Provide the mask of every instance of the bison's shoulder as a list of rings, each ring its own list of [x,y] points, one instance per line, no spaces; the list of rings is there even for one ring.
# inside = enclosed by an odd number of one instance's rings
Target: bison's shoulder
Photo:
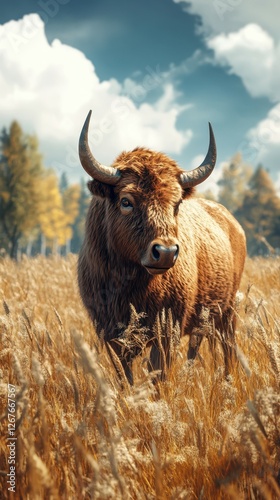
[[[238,222],[230,212],[222,205],[216,202],[200,198],[192,198],[185,201],[182,205],[180,224],[184,244],[189,248],[190,239],[193,243],[197,259],[198,253],[203,262],[213,260],[216,262],[223,261],[225,266],[231,260],[236,271],[239,276],[243,268],[246,252],[246,243],[244,231]]]
[[[232,214],[222,205],[213,201],[202,199],[196,199],[197,203],[205,213],[209,215],[213,224],[212,228],[214,228],[214,224],[218,225],[224,236],[223,240],[228,242],[233,263],[234,273],[236,282],[240,280],[241,274],[243,270],[246,254],[246,239],[244,230]]]
[[[207,213],[215,223],[217,223],[229,236],[233,231],[239,235],[239,237],[245,241],[245,234],[242,227],[233,215],[229,211],[226,207],[217,202],[201,198],[194,199],[197,206],[197,209]]]

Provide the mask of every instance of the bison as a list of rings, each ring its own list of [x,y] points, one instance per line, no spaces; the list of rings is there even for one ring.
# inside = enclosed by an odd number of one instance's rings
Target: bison
[[[163,310],[171,310],[173,319],[179,323],[181,334],[192,334],[188,352],[188,359],[195,359],[202,337],[193,334],[199,330],[201,313],[206,307],[215,330],[220,331],[227,373],[234,350],[235,319],[234,304],[243,269],[246,252],[246,245],[244,233],[240,225],[223,205],[194,196],[195,186],[204,181],[212,173],[216,160],[216,148],[214,135],[209,122],[210,141],[207,154],[202,164],[193,170],[185,171],[164,154],[140,147],[130,152],[122,152],[110,167],[100,164],[91,153],[88,142],[88,132],[91,110],[83,126],[79,142],[79,155],[82,166],[92,179],[88,185],[93,196],[90,204],[86,221],[85,236],[78,260],[78,278],[80,293],[85,306],[100,335],[118,358],[130,383],[133,383],[132,360],[138,352],[137,347],[127,350],[121,340],[125,326],[129,324],[132,304],[137,312],[144,312],[142,320],[151,341],[150,364],[156,371],[163,368],[163,350],[154,335],[153,328],[158,314]]]

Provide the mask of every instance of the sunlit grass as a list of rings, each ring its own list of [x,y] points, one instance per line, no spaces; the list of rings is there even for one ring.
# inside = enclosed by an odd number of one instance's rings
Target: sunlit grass
[[[224,379],[222,356],[218,356],[216,367],[209,351],[207,339],[202,343],[201,356],[191,367],[186,360],[187,341],[183,339],[166,381],[153,385],[147,371],[144,357],[137,360],[134,367],[136,385],[121,387],[105,349],[100,344],[79,298],[76,275],[76,257],[71,256],[66,259],[25,259],[19,264],[7,259],[0,261],[0,314],[1,438],[0,442],[1,498],[9,498],[7,480],[8,463],[7,432],[7,383],[17,385],[17,433],[16,494],[11,493],[10,498],[38,499],[46,498],[75,499],[85,498],[104,499],[270,499],[279,498],[280,460],[280,258],[247,260],[238,308],[239,317],[237,335],[239,361],[229,379]]]

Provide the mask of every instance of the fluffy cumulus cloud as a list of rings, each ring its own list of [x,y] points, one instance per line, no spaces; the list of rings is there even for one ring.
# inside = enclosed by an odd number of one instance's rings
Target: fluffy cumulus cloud
[[[272,173],[278,169],[280,154],[280,76],[280,35],[279,26],[280,4],[275,0],[267,0],[264,5],[262,0],[247,2],[243,0],[215,0],[208,2],[201,0],[174,0],[174,2],[182,4],[188,12],[199,16],[198,29],[204,37],[206,46],[214,52],[214,63],[225,67],[227,71],[238,76],[249,93],[253,98],[266,97],[272,102],[272,107],[269,113],[247,133],[241,148],[246,158],[254,164],[261,163],[270,168]]]
[[[279,171],[280,143],[280,104],[278,104],[272,108],[266,117],[262,120],[253,128],[248,132],[247,143],[247,155],[251,156],[251,160],[255,163],[261,163],[273,170]],[[280,176],[278,173],[279,180],[280,182]]]
[[[260,25],[266,31],[276,40],[280,40],[279,23],[280,6],[278,0],[266,0],[265,3],[261,0],[253,0],[249,1],[241,0],[211,0],[211,3],[204,0],[173,0],[174,2],[182,5],[188,13],[199,16],[199,21],[197,25],[200,32],[207,36],[212,36],[221,33],[229,33],[237,31],[246,25],[252,23]]]
[[[250,94],[254,97],[264,96],[276,102],[280,100],[280,67],[278,62],[280,57],[280,35],[279,26],[280,4],[275,0],[266,0],[265,5],[262,0],[256,0],[248,2],[241,0],[215,0],[208,2],[201,0],[174,0],[174,2],[183,5],[187,12],[198,16],[199,21],[198,25],[208,47],[213,50],[216,64],[228,67],[231,72],[239,76]]]
[[[274,105],[266,117],[265,117],[248,132],[246,140],[246,155],[254,164],[262,163],[275,171],[279,163],[280,151],[280,70],[279,62],[280,58],[280,42],[276,43],[270,35],[259,26],[254,24],[249,24],[234,33],[217,35],[208,41],[208,45],[214,52],[217,63],[228,66],[231,72],[239,76],[249,93],[254,97],[266,97],[272,101]]]
[[[143,145],[166,152],[179,154],[192,136],[191,130],[178,130],[176,126],[177,117],[185,107],[175,106],[176,94],[171,83],[165,85],[152,71],[146,78],[143,91],[147,92],[156,85],[162,90],[162,97],[152,105],[142,100],[140,105],[135,104],[135,100],[125,94],[125,86],[113,79],[106,81],[100,81],[93,65],[81,51],[55,40],[50,44],[45,36],[44,23],[37,14],[31,14],[18,21],[12,21],[0,26],[0,56],[1,62],[0,85],[0,96],[2,124],[8,126],[13,119],[17,119],[26,131],[38,134],[46,163],[60,170],[66,169],[71,177],[80,177],[79,164],[76,145],[82,124],[89,109],[93,108],[93,115],[90,131],[90,143],[100,161],[110,163],[121,150]]]
[[[231,72],[239,76],[242,80],[249,93],[254,97],[264,96],[269,98],[273,101],[280,101],[280,68],[279,64],[280,56],[280,43],[275,43],[272,37],[258,25],[254,24],[248,24],[236,32],[218,35],[208,40],[208,46],[214,51],[216,62],[229,67]]]

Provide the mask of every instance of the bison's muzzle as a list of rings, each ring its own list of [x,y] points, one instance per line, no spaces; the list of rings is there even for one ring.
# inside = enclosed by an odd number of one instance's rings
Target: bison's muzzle
[[[152,241],[149,246],[147,251],[141,261],[142,264],[150,274],[154,275],[157,274],[162,274],[172,267],[173,267],[176,261],[179,254],[179,245],[175,244],[167,246],[157,241]]]

